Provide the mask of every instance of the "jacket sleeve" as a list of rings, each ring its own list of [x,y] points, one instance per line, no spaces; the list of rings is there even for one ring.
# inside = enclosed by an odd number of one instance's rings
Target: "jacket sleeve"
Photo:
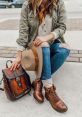
[[[61,0],[59,0],[59,4],[57,5],[59,5],[58,10],[58,15],[57,28],[55,28],[52,32],[54,35],[55,40],[56,39],[60,37],[62,37],[66,30],[66,12],[64,2]]]
[[[27,5],[28,5],[27,1],[25,2],[24,3],[21,10],[21,15],[19,27],[19,37],[16,41],[18,45],[18,46],[21,50],[25,50],[23,49],[26,48],[28,41],[28,29],[29,31],[28,22],[28,9]]]

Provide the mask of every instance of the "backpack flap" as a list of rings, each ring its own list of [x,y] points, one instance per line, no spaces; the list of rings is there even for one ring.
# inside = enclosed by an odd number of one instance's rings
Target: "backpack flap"
[[[19,78],[17,77],[24,75],[24,69],[23,71],[22,67],[20,67],[17,69],[13,71],[9,69],[11,68],[7,68],[3,70],[2,69],[3,75],[4,76],[8,79],[11,80],[15,78]]]

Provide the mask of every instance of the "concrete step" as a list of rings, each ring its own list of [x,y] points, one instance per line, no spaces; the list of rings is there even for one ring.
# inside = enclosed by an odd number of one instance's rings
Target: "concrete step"
[[[17,48],[15,47],[8,47],[0,46],[0,57],[3,58],[15,58],[15,56],[17,52]],[[71,49],[70,54],[66,61],[69,62],[77,62],[82,63],[82,50],[72,50]]]

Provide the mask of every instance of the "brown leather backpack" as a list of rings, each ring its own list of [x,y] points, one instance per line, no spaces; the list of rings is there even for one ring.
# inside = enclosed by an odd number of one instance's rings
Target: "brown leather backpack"
[[[4,90],[8,98],[9,99],[13,101],[23,96],[31,91],[31,84],[29,75],[28,75],[22,67],[21,65],[18,69],[17,69],[13,71],[11,71],[7,64],[9,61],[12,62],[12,61],[8,60],[6,64],[6,69],[4,69],[2,70],[3,76],[3,78]]]

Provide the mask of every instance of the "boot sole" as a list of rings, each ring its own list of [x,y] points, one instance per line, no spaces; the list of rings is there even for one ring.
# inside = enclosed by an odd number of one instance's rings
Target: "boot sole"
[[[67,111],[68,109],[67,107],[67,110],[61,111],[63,110],[58,110],[58,109],[53,107],[51,103],[50,103],[53,109],[57,111],[58,112],[63,113]],[[50,102],[47,96],[45,96],[48,101]]]
[[[42,102],[43,104],[44,100],[42,101],[38,100],[38,98],[36,98],[36,97],[33,92],[33,96],[37,102],[41,104]],[[33,90],[34,90],[34,86],[32,82],[32,86],[31,84]]]
[[[33,92],[33,96],[36,101],[41,104],[41,103],[45,102],[43,101],[38,100],[34,94]]]
[[[37,102],[41,104],[41,103],[45,102],[43,101],[38,100],[34,94],[33,92],[33,96]],[[32,88],[34,91],[34,87],[32,83]]]

